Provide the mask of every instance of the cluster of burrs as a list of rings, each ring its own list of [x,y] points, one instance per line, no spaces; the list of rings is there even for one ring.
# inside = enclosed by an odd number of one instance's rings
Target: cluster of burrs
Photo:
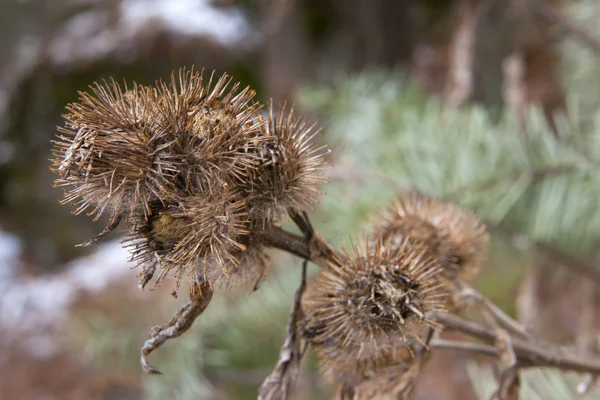
[[[265,110],[254,98],[255,92],[248,88],[242,90],[226,76],[205,81],[201,72],[181,70],[178,75],[173,74],[169,82],[160,81],[154,86],[122,86],[113,81],[92,85],[90,93],[80,93],[79,101],[69,105],[53,151],[53,169],[60,175],[55,184],[67,188],[63,202],[74,204],[74,214],[85,212],[97,219],[104,215],[108,216],[109,224],[99,236],[85,244],[93,244],[120,224],[130,233],[125,243],[132,255],[132,260],[141,266],[140,283],[143,287],[154,278],[154,286],[168,276],[175,277],[177,288],[182,280],[231,286],[241,282],[256,286],[265,275],[265,259],[260,241],[255,239],[254,231],[275,223],[289,210],[309,207],[315,204],[323,178],[324,152],[318,141],[316,129],[284,107],[276,111],[271,103]]]
[[[352,251],[337,259],[330,260],[328,267],[309,283],[303,298],[304,324],[304,336],[317,355],[325,375],[335,384],[342,398],[349,387],[357,398],[375,398],[377,393],[391,391],[381,385],[397,384],[400,376],[412,367],[414,345],[423,346],[437,325],[428,315],[454,307],[454,290],[459,282],[471,280],[477,274],[479,266],[486,256],[489,238],[485,227],[471,211],[412,192],[399,197],[388,209],[381,213],[380,220],[374,223],[372,237],[365,238],[363,245],[355,245]]]
[[[148,373],[158,373],[145,358],[162,343],[185,332],[210,301],[213,285],[230,287],[250,283],[255,289],[266,273],[264,246],[275,244],[263,241],[266,228],[276,226],[287,212],[296,223],[302,209],[315,205],[323,179],[324,154],[314,127],[284,108],[276,112],[270,103],[264,112],[249,88],[241,90],[227,76],[205,82],[201,73],[183,70],[166,82],[160,81],[152,87],[135,84],[131,88],[113,82],[93,85],[90,93],[80,93],[79,102],[70,104],[54,148],[53,169],[60,175],[55,184],[66,188],[64,203],[74,204],[74,214],[86,212],[96,219],[107,215],[109,223],[100,235],[85,244],[94,244],[120,224],[129,232],[124,244],[130,250],[132,260],[141,266],[140,284],[142,288],[153,280],[155,285],[170,276],[176,280],[176,292],[182,279],[191,282],[190,300],[169,324],[155,327],[142,349],[142,365]],[[314,349],[327,376],[341,392],[363,393],[363,398],[374,398],[380,385],[396,381],[396,377],[411,368],[415,346],[425,346],[437,324],[431,314],[455,307],[456,287],[474,277],[487,252],[488,238],[484,224],[469,210],[413,193],[397,198],[374,225],[372,236],[340,255],[325,245],[314,232],[308,234],[302,250],[290,251],[311,259],[321,259],[322,271],[310,282],[302,299],[301,336]]]

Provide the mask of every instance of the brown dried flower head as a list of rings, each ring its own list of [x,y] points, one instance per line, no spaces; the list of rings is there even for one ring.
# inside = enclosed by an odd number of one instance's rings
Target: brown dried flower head
[[[442,311],[446,292],[438,277],[441,270],[439,264],[428,256],[425,248],[404,242],[399,245],[392,245],[379,241],[370,246],[367,242],[362,249],[354,248],[354,254],[339,264],[331,263],[330,268],[321,272],[309,285],[303,298],[303,310],[305,314],[305,336],[315,350],[326,373],[337,383],[347,381],[351,383],[368,376],[384,366],[410,360],[412,354],[409,346],[422,341],[423,334],[436,323],[426,316],[429,311]]]
[[[239,84],[232,84],[232,80],[226,75],[221,76],[213,86],[213,74],[205,85],[202,74],[182,70],[177,81],[173,75],[170,83],[158,82],[158,110],[166,133],[165,140],[160,152],[176,166],[175,170],[165,172],[173,182],[177,183],[178,194],[182,196],[196,195],[202,193],[212,193],[232,186],[235,180],[247,180],[248,172],[259,167],[259,158],[255,155],[261,143],[269,139],[262,134],[264,123],[259,117],[260,104],[251,102],[256,93],[249,88],[239,91]]]
[[[177,278],[178,283],[184,276],[193,279],[205,280],[213,273],[212,268],[222,269],[223,273],[228,273],[227,265],[239,263],[234,255],[246,249],[240,241],[247,233],[248,220],[244,202],[230,202],[231,196],[224,196],[220,199],[205,199],[198,197],[192,197],[170,204],[157,203],[149,218],[139,218],[139,225],[132,227],[132,234],[125,243],[130,248],[132,255],[131,260],[144,266],[140,279],[146,280],[146,274],[160,267],[157,284],[170,272]]]
[[[480,265],[487,256],[489,237],[485,226],[473,212],[457,205],[440,201],[415,192],[411,192],[396,199],[382,214],[382,218],[374,227],[374,231],[385,240],[400,241],[408,240],[412,242],[425,244],[439,261],[444,269],[444,275],[451,280],[457,278],[467,281],[471,280],[477,275]]]
[[[267,119],[260,112],[261,105],[253,100],[255,93],[248,88],[242,90],[227,76],[205,80],[201,73],[183,69],[168,82],[160,81],[153,88],[134,84],[132,90],[113,82],[94,85],[90,93],[80,93],[80,101],[70,105],[54,148],[53,168],[60,175],[55,184],[68,188],[63,202],[75,204],[75,214],[88,210],[96,218],[105,213],[110,215],[110,224],[99,237],[114,229],[121,221],[131,233],[126,243],[132,253],[132,260],[144,266],[139,280],[144,287],[158,270],[158,283],[169,274],[176,276],[178,286],[182,279],[221,281],[234,274],[234,282],[254,280],[256,286],[265,274],[265,264],[261,246],[252,240],[251,228],[277,219],[290,207],[312,206],[318,193],[317,186],[324,181],[320,173],[323,162],[322,148],[318,147],[313,128],[284,109],[276,117],[271,105]]]
[[[151,89],[136,84],[131,90],[126,87],[122,89],[115,81],[101,85],[97,84],[91,87],[92,93],[80,93],[80,103],[71,104],[66,108],[71,112],[63,116],[66,122],[65,127],[59,127],[59,134],[53,149],[53,168],[60,176],[56,181],[56,185],[69,188],[65,195],[64,202],[75,204],[74,214],[78,214],[86,210],[97,219],[105,212],[109,213],[113,221],[118,215],[147,210],[147,205],[162,185],[162,181],[155,154],[156,147],[160,141],[160,121],[156,116],[156,95]]]
[[[320,193],[319,186],[327,182],[322,172],[325,165],[325,146],[319,145],[320,140],[319,131],[315,124],[308,125],[305,117],[295,116],[293,108],[288,110],[284,105],[277,114],[270,102],[268,113],[268,123],[263,125],[264,131],[261,136],[264,140],[260,141],[257,154],[260,161],[259,167],[249,171],[249,177],[240,183],[249,198],[250,213],[256,219],[270,221],[276,219],[291,208],[300,209],[314,206]]]

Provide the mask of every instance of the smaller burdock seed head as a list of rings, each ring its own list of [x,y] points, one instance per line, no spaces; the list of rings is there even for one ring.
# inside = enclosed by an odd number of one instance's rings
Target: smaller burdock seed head
[[[481,221],[473,212],[457,205],[440,201],[415,192],[411,192],[397,198],[382,214],[381,220],[374,225],[374,232],[384,240],[420,242],[426,245],[434,257],[438,259],[444,269],[444,276],[452,280],[458,278],[469,282],[477,275],[480,265],[487,258],[489,238],[485,225]]]
[[[80,93],[79,102],[67,106],[69,113],[64,115],[66,126],[60,127],[53,149],[53,170],[60,175],[54,184],[68,188],[62,203],[73,203],[75,215],[86,211],[96,219],[106,212],[114,220],[124,214],[147,213],[149,204],[164,184],[158,165],[173,168],[156,159],[156,151],[161,135],[160,120],[157,116],[157,101],[155,93],[152,89],[135,84],[131,90],[112,81],[93,85],[90,93]]]
[[[260,104],[251,102],[256,93],[249,88],[239,90],[239,84],[233,84],[230,77],[223,75],[213,84],[214,77],[212,73],[206,83],[201,73],[183,70],[179,72],[178,80],[173,73],[170,83],[158,82],[159,113],[165,130],[168,134],[160,151],[176,168],[166,172],[177,186],[181,196],[199,193],[211,193],[231,187],[233,181],[247,179],[248,172],[258,168],[259,160],[256,154],[262,142],[268,139],[259,134],[263,129],[264,122],[258,115]]]
[[[132,226],[132,234],[125,242],[132,254],[131,260],[143,266],[141,279],[147,281],[153,276],[147,277],[147,271],[158,272],[156,284],[170,274],[176,278],[178,287],[181,280],[186,277],[193,281],[198,280],[206,280],[216,272],[209,269],[215,268],[227,274],[231,264],[237,265],[239,261],[234,255],[246,249],[240,239],[248,234],[248,221],[245,203],[232,201],[233,195],[223,195],[223,197],[214,199],[209,198],[190,197],[177,203],[165,204],[158,202],[153,204],[152,215],[148,218],[141,216]]]
[[[249,170],[249,177],[244,179],[240,186],[248,198],[251,215],[253,219],[268,221],[275,220],[292,208],[299,209],[309,208],[314,206],[320,194],[319,187],[327,181],[322,172],[325,166],[325,147],[319,144],[320,140],[319,131],[315,124],[308,124],[305,117],[295,115],[293,108],[287,109],[284,105],[277,113],[270,102],[268,113],[268,121],[264,125],[256,155],[259,159],[259,167]]]
[[[438,262],[428,256],[428,252],[422,247],[406,242],[394,245],[379,241],[371,245],[367,242],[359,248],[355,245],[353,256],[346,254],[346,259],[338,263],[330,262],[330,268],[321,272],[309,285],[303,297],[303,310],[305,314],[305,337],[311,344],[328,376],[338,383],[357,381],[384,366],[410,360],[411,352],[410,346],[423,340],[422,335],[436,323],[427,317],[427,313],[442,310],[447,293],[438,276],[441,271]]]

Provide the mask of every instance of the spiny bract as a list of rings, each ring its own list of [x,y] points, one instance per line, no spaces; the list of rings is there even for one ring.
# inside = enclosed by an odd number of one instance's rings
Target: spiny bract
[[[410,346],[421,342],[425,333],[435,323],[426,316],[429,311],[442,311],[446,292],[438,277],[441,270],[439,264],[428,256],[425,248],[405,242],[398,246],[392,246],[384,242],[378,241],[371,245],[367,243],[361,248],[355,247],[353,256],[346,255],[346,259],[338,263],[330,262],[330,268],[321,272],[309,285],[303,298],[303,310],[305,314],[305,338],[310,342],[327,374],[337,383],[357,381],[387,365],[410,361],[411,351]]]
[[[374,230],[383,240],[400,241],[408,240],[415,243],[423,243],[440,262],[444,270],[444,276],[451,280],[457,278],[467,281],[471,280],[477,275],[480,265],[485,259],[487,255],[489,237],[485,226],[473,212],[457,205],[440,201],[415,192],[411,192],[400,196],[382,213],[380,221],[375,224]]]

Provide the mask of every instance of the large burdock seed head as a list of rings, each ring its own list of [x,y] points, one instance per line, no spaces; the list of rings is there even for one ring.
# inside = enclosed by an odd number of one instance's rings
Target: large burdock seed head
[[[80,93],[79,102],[67,106],[69,113],[64,115],[65,126],[59,128],[58,138],[54,141],[53,156],[53,168],[60,176],[55,182],[57,186],[67,187],[64,202],[75,204],[74,214],[88,210],[97,219],[103,212],[109,213],[113,219],[122,214],[147,211],[148,204],[163,184],[159,168],[173,168],[157,160],[156,149],[162,134],[157,113],[155,93],[149,88],[137,85],[130,90],[112,81],[110,83],[96,84],[91,87],[91,93]]]
[[[484,261],[487,256],[489,237],[485,226],[473,212],[457,205],[444,202],[413,192],[398,197],[383,213],[381,219],[374,227],[375,232],[385,240],[419,242],[425,244],[439,261],[444,269],[444,275],[450,279],[472,280],[478,272],[480,264]]]
[[[184,195],[200,192],[213,192],[229,186],[235,178],[244,180],[248,172],[258,167],[259,160],[256,153],[260,143],[266,139],[259,135],[263,128],[264,123],[258,116],[259,105],[251,102],[256,93],[248,88],[239,91],[239,84],[233,84],[230,77],[223,75],[213,84],[213,75],[205,82],[202,74],[191,71],[181,70],[177,80],[173,74],[170,83],[158,82],[159,112],[168,138],[161,151],[176,168],[170,172],[172,179]]]
[[[304,117],[295,116],[293,108],[288,110],[284,105],[278,112],[274,111],[273,103],[269,103],[268,123],[262,127],[266,130],[262,134],[257,153],[260,161],[259,167],[251,170],[248,179],[241,185],[249,198],[250,211],[253,218],[267,220],[276,219],[291,208],[300,209],[314,206],[320,193],[319,187],[327,181],[322,173],[325,163],[325,146],[320,145],[319,131],[314,124],[309,125]]]
[[[239,261],[234,254],[245,250],[245,245],[241,243],[243,237],[248,234],[248,220],[244,202],[232,202],[233,196],[225,195],[221,198],[210,198],[190,197],[177,203],[170,204],[154,203],[150,218],[139,218],[137,225],[133,225],[131,236],[126,242],[132,253],[132,261],[144,266],[142,275],[149,269],[160,268],[157,280],[159,282],[170,273],[179,281],[186,277],[193,281],[206,279],[213,274],[212,268],[219,269],[227,275],[230,263],[236,265]]]
[[[410,360],[411,351],[409,346],[422,341],[423,335],[435,323],[426,316],[429,311],[442,311],[447,291],[438,278],[441,271],[439,264],[428,256],[426,249],[406,242],[392,246],[388,243],[379,241],[371,245],[367,243],[361,248],[354,247],[354,254],[338,264],[333,263],[310,283],[303,299],[303,310],[305,314],[305,336],[315,350],[327,374],[338,383],[355,381],[375,373],[377,369],[388,365]]]

